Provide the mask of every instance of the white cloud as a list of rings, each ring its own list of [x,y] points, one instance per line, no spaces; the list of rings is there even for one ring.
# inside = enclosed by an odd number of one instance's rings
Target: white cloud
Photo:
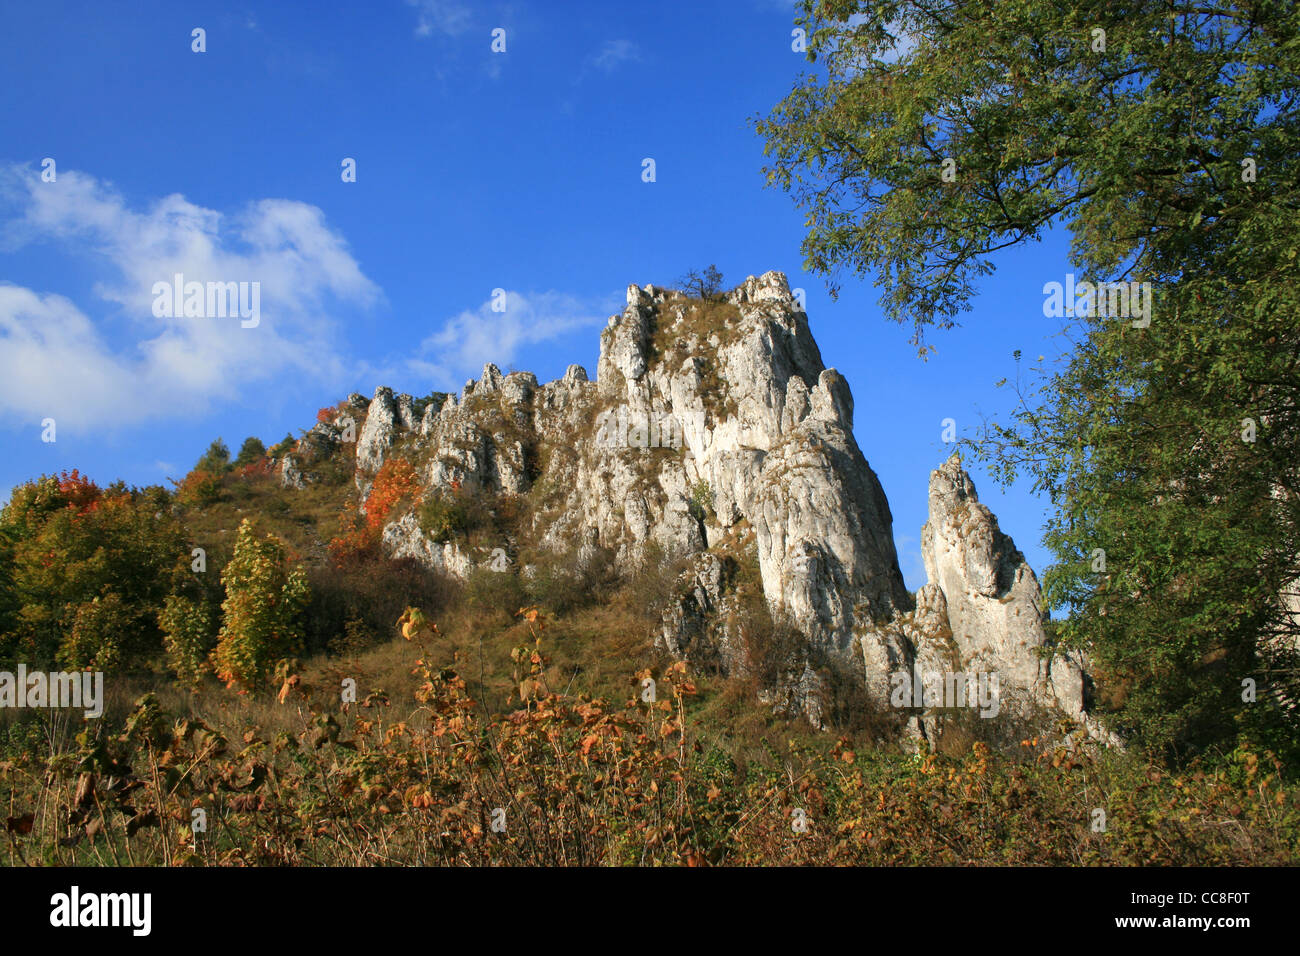
[[[32,424],[50,416],[60,425],[78,420],[88,408],[95,410],[94,417],[117,414],[131,420],[142,417],[142,399],[131,369],[111,352],[88,317],[67,299],[57,295],[40,296],[24,287],[0,284],[0,411]]]
[[[621,63],[639,60],[639,53],[636,45],[631,41],[624,39],[606,40],[592,60],[592,65],[598,69],[607,72],[611,72]]]
[[[13,246],[37,240],[58,240],[76,254],[98,257],[111,265],[117,276],[94,289],[103,304],[95,321],[67,298],[7,284],[0,286],[0,416],[23,420],[51,416],[69,430],[189,415],[204,409],[215,399],[234,397],[253,383],[295,369],[326,378],[340,374],[343,365],[332,351],[334,325],[329,316],[334,306],[368,307],[382,299],[381,290],[363,274],[340,236],[329,228],[320,209],[300,202],[275,199],[258,201],[230,216],[197,205],[174,193],[142,211],[133,210],[112,187],[87,174],[60,170],[57,182],[45,183],[29,167],[0,167],[0,205],[19,214],[5,224],[4,245]],[[261,324],[243,329],[238,318],[160,318],[153,316],[153,284],[168,281],[178,272],[188,281],[260,282]]]
[[[471,16],[468,7],[454,0],[407,0],[407,4],[417,9],[417,24],[415,32],[417,36],[424,37],[439,33],[454,37],[463,34],[469,29]]]
[[[552,291],[541,293],[506,292],[504,312],[493,312],[490,299],[476,309],[463,311],[447,320],[440,329],[422,341],[418,356],[407,361],[408,370],[443,390],[456,390],[469,378],[478,378],[485,364],[490,362],[504,368],[519,359],[526,368],[529,364],[528,348],[581,329],[602,326],[609,314],[618,311],[621,302],[617,294],[591,301]]]

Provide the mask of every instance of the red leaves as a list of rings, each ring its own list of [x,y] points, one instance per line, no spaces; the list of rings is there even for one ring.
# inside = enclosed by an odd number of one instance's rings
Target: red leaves
[[[66,500],[68,506],[82,514],[93,504],[99,501],[102,496],[102,492],[100,488],[74,468],[71,472],[62,472],[58,479],[59,494]]]

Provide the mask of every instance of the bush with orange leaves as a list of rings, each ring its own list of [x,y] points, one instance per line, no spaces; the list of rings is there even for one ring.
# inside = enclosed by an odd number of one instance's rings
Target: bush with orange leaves
[[[181,482],[177,483],[175,493],[177,501],[182,504],[200,506],[214,503],[220,498],[222,487],[221,476],[206,470],[195,468]]]
[[[411,500],[420,493],[420,485],[414,467],[405,458],[391,458],[382,464],[374,479],[362,509],[363,520],[359,521],[354,513],[347,511],[340,519],[341,532],[327,545],[336,564],[352,559],[375,554],[383,527],[390,514],[399,503]]]
[[[413,607],[401,617],[417,680],[414,700],[391,698],[358,675],[357,702],[342,703],[333,679],[315,686],[289,665],[278,668],[283,718],[273,729],[238,724],[221,731],[196,713],[167,714],[152,696],[142,698],[120,733],[107,729],[66,740],[67,752],[26,752],[0,764],[0,784],[10,796],[9,863],[202,865],[790,865],[984,864],[989,865],[1275,864],[1295,861],[1300,830],[1300,792],[1270,755],[1243,748],[1224,766],[1169,773],[1129,753],[1096,753],[1026,741],[1023,755],[995,755],[979,744],[963,757],[859,750],[834,739],[742,764],[695,725],[688,702],[696,692],[684,663],[629,675],[629,696],[621,703],[568,694],[550,684],[542,642],[547,623],[535,607],[519,611],[529,636],[514,651],[516,690],[505,713],[490,713],[472,696],[455,659],[435,661],[436,626]],[[189,825],[193,807],[206,808],[209,831],[195,835]],[[1099,834],[1089,827],[1094,807],[1105,807],[1109,827]]]

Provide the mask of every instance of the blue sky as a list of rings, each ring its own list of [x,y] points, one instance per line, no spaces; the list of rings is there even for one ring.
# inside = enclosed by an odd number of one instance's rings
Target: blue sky
[[[902,328],[882,320],[874,288],[849,281],[833,303],[822,280],[801,270],[802,216],[783,193],[763,188],[761,143],[746,121],[771,109],[807,64],[791,47],[791,5],[770,0],[723,3],[497,3],[466,0],[379,0],[355,5],[167,2],[7,5],[0,42],[5,134],[0,147],[0,491],[40,474],[76,467],[97,480],[147,485],[182,477],[215,436],[235,447],[251,433],[270,443],[310,425],[318,408],[382,383],[418,395],[457,388],[489,361],[553,380],[573,361],[595,373],[599,331],[631,282],[666,284],[693,267],[716,263],[730,285],[774,268],[806,291],[808,314],[825,362],[843,372],[855,395],[857,439],[889,496],[903,571],[910,588],[925,582],[918,549],[929,471],[945,458],[940,422],[952,416],[963,431],[1010,400],[992,383],[1014,373],[1013,349],[1032,359],[1052,348],[1056,323],[1042,317],[1042,284],[1068,272],[1066,235],[1002,255],[959,329],[932,337],[938,353],[921,362]],[[263,322],[243,330],[237,318],[188,323],[153,317],[151,286],[179,271],[200,279],[260,278]],[[1047,561],[1038,541],[1046,507],[1021,486],[1005,494],[976,469],[976,487],[1038,571]],[[510,291],[505,316],[489,309],[494,288]],[[45,417],[57,420],[57,441],[40,441]],[[357,182],[339,176],[344,157],[357,160]],[[191,51],[193,28],[206,30],[206,53]],[[56,182],[40,180],[46,157],[56,160]],[[656,182],[640,178],[645,157],[656,160]],[[505,53],[490,50],[495,28],[505,29]]]

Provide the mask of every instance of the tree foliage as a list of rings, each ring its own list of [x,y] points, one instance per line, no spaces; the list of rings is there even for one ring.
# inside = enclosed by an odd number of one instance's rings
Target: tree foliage
[[[168,664],[181,683],[192,688],[198,687],[204,674],[212,670],[210,657],[214,647],[218,628],[213,606],[207,602],[184,594],[169,594],[158,619],[163,630]]]
[[[259,538],[251,521],[245,518],[239,528],[233,557],[221,575],[227,594],[222,606],[224,618],[213,657],[214,669],[218,677],[230,686],[238,685],[242,690],[259,690],[264,687],[277,660],[293,656],[302,638],[301,615],[311,597],[303,569],[291,563],[284,544],[272,535]]]
[[[220,475],[228,471],[231,465],[229,448],[221,438],[216,438],[196,464],[195,470],[204,471],[216,475]]]
[[[249,436],[242,444],[240,450],[233,463],[234,468],[241,468],[258,463],[267,456],[267,451],[262,441],[255,436]]]
[[[18,485],[0,516],[0,562],[5,566],[0,581],[0,660],[10,665],[22,661],[30,667],[113,668],[147,661],[162,646],[156,613],[171,585],[173,572],[185,548],[182,528],[167,510],[160,510],[156,491],[103,490],[75,470]]]
[[[1300,330],[1296,285],[1300,230],[1300,14],[1293,3],[1066,3],[1050,0],[808,3],[803,12],[814,71],[756,126],[767,141],[769,182],[790,192],[807,213],[806,265],[837,284],[844,273],[876,279],[888,317],[912,325],[914,343],[925,352],[927,330],[950,328],[993,267],[993,255],[1063,223],[1073,235],[1071,257],[1082,282],[1150,282],[1155,306],[1148,327],[1097,310],[1072,316],[1063,330],[1069,344],[1059,361],[1028,370],[1016,380],[1017,404],[1007,421],[989,422],[973,446],[1004,480],[1027,474],[1055,507],[1045,537],[1057,561],[1044,577],[1048,599],[1063,613],[1061,640],[1090,654],[1112,725],[1142,746],[1182,754],[1246,735],[1294,739],[1285,711],[1295,699],[1296,618],[1286,604],[1299,576]],[[1247,679],[1260,685],[1256,703],[1242,701]]]

